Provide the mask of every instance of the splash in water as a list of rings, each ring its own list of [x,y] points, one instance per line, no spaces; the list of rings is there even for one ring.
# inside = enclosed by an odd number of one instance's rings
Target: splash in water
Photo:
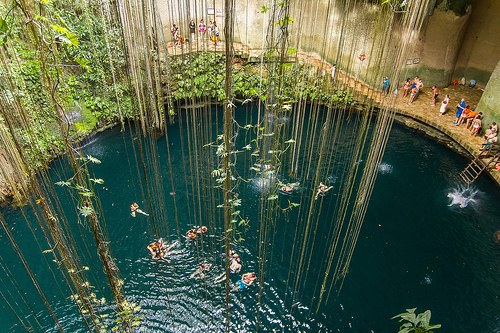
[[[385,163],[380,163],[380,165],[378,167],[379,172],[382,174],[388,174],[392,173],[393,169],[393,166],[389,164]]]
[[[451,203],[447,206],[459,205],[460,208],[464,208],[468,206],[470,203],[474,203],[476,202],[475,197],[478,191],[468,187],[469,188],[461,189],[456,189],[446,195],[452,200]]]

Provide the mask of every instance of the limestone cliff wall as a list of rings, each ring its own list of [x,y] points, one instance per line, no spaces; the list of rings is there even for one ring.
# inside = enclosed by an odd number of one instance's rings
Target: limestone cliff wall
[[[500,1],[492,0],[482,0],[474,2],[471,8],[470,18],[467,23],[465,29],[466,32],[461,46],[454,73],[455,77],[464,77],[468,80],[475,79],[481,86],[485,86],[489,79],[491,74],[500,60],[500,21],[499,17],[500,11]]]
[[[479,102],[477,107],[477,111],[483,113],[483,128],[487,128],[493,122],[500,123],[500,61],[491,75],[487,85],[483,94]]]
[[[370,77],[371,72],[390,72],[396,58],[400,56],[398,47],[409,39],[410,46],[401,77],[419,75],[427,86],[437,85],[441,87],[446,86],[456,78],[475,79],[480,86],[485,86],[500,57],[500,21],[497,17],[500,12],[500,0],[462,1],[429,1],[429,7],[424,19],[422,32],[415,36],[402,35],[402,29],[398,25],[398,17],[379,16],[379,7],[368,2],[357,2],[321,0],[317,1],[291,1],[290,14],[295,20],[290,29],[292,46],[317,53],[330,62],[373,83],[378,83],[379,77]],[[191,1],[187,4],[160,2],[159,8],[166,36],[170,36],[171,24],[177,23],[185,37],[189,35],[188,30],[189,19],[194,18],[197,24],[202,17],[206,23],[216,20],[219,28],[223,34],[224,13],[222,0],[208,1]],[[235,0],[235,40],[248,44],[251,48],[260,49],[264,46],[269,14],[262,13],[262,8],[269,3],[263,0]],[[372,59],[360,62],[357,57],[362,53],[375,55]]]

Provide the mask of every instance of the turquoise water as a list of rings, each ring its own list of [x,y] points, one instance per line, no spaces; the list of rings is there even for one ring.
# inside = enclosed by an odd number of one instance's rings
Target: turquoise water
[[[241,273],[249,271],[265,274],[264,283],[231,295],[232,331],[254,331],[273,332],[397,332],[400,325],[390,317],[409,308],[418,307],[417,311],[432,310],[432,322],[444,325],[437,332],[500,332],[500,292],[500,249],[493,239],[498,226],[500,190],[486,177],[480,177],[465,194],[457,176],[468,161],[431,140],[394,124],[378,174],[377,181],[350,268],[341,291],[334,290],[317,314],[310,310],[311,299],[322,276],[326,236],[320,238],[313,248],[308,272],[300,291],[292,300],[287,277],[295,273],[290,264],[290,249],[295,241],[295,227],[305,212],[297,209],[279,215],[269,248],[269,262],[264,273],[258,271],[259,228],[257,212],[267,185],[257,178],[239,184],[243,215],[251,220],[249,226],[243,233],[243,241],[232,246],[239,253],[244,266]],[[208,186],[211,171],[214,167],[211,154],[195,148],[209,143],[217,131],[210,132],[204,127],[206,123],[214,123],[222,116],[212,111],[210,119],[194,124],[184,117],[168,131],[175,189],[171,185],[164,138],[143,141],[144,154],[160,161],[155,179],[153,164],[146,157],[145,164],[149,179],[155,224],[150,216],[130,217],[129,205],[136,200],[144,211],[151,213],[142,175],[142,164],[138,156],[137,138],[128,130],[122,133],[117,128],[99,135],[84,147],[84,152],[99,159],[102,163],[91,167],[96,176],[105,180],[98,189],[102,205],[102,212],[114,257],[123,278],[127,299],[142,306],[137,315],[143,318],[141,332],[173,332],[224,331],[224,284],[213,284],[214,277],[222,272],[220,208],[210,207],[209,195],[218,199],[220,194]],[[69,332],[85,332],[85,328],[50,256],[42,255],[19,210],[4,208],[2,212],[62,325]],[[53,323],[2,230],[0,234],[2,263],[16,279],[14,284],[3,268],[0,272],[0,290],[22,318],[38,331],[55,331]],[[151,260],[146,245],[155,239],[155,226],[159,235],[171,242],[177,239],[178,232],[173,201],[173,191],[176,198],[179,228],[182,234],[194,225],[207,224],[210,231],[198,242],[182,241],[170,264]],[[92,267],[88,274],[95,283],[97,297],[110,298],[85,224],[77,226],[75,209],[65,209],[75,235],[82,235],[77,245],[86,266]],[[24,330],[2,297],[0,319],[0,331],[19,332]],[[318,235],[328,234],[331,210],[337,199],[333,189],[324,199]],[[299,176],[301,189],[289,197],[280,196],[280,205],[286,205],[287,200],[299,202],[311,192],[311,176]],[[53,182],[73,176],[62,158],[53,165],[50,173]],[[214,263],[205,280],[188,278],[200,262]],[[251,162],[241,159],[240,175],[246,179],[254,175],[249,169]],[[456,192],[470,199],[466,207],[450,204]],[[69,207],[70,193],[58,187],[61,205]],[[255,121],[255,115],[241,112],[240,124]],[[284,170],[277,176],[284,181],[293,181]],[[332,173],[328,181],[335,186],[338,176]],[[29,219],[40,236],[30,212],[26,210]],[[198,138],[196,143],[188,142],[187,135]],[[259,307],[259,289],[262,293]]]

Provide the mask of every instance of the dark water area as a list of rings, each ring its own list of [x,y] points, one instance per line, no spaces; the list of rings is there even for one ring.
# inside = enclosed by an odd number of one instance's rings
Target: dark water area
[[[297,208],[277,215],[275,232],[270,233],[266,271],[259,271],[259,244],[262,240],[257,212],[262,205],[263,194],[270,185],[250,171],[251,161],[239,156],[239,175],[250,181],[238,183],[242,214],[251,221],[242,234],[243,240],[232,247],[241,257],[244,269],[230,281],[232,286],[243,272],[254,271],[265,279],[244,290],[231,293],[231,332],[291,332],[398,332],[399,323],[390,317],[416,306],[418,311],[432,310],[431,323],[444,325],[436,333],[500,332],[500,245],[495,242],[494,234],[500,227],[500,189],[488,178],[482,175],[468,190],[461,187],[458,174],[467,164],[467,160],[428,138],[395,124],[392,129],[350,267],[340,291],[337,284],[316,313],[311,304],[323,275],[326,238],[332,218],[329,214],[338,197],[333,192],[322,198],[320,223],[317,232],[319,237],[311,256],[305,281],[293,299],[290,295],[295,260],[291,248],[301,243],[295,228],[305,213]],[[223,272],[222,237],[222,209],[211,206],[211,201],[222,203],[220,191],[209,186],[215,148],[199,149],[214,140],[222,130],[213,124],[221,120],[221,113],[211,112],[207,128],[205,123],[181,116],[182,121],[168,129],[174,189],[171,184],[165,138],[141,141],[152,201],[150,207],[145,187],[137,137],[132,130],[121,131],[117,128],[101,134],[83,148],[84,153],[100,160],[101,164],[89,165],[96,178],[102,178],[104,183],[95,187],[101,202],[100,214],[122,277],[127,300],[141,307],[135,315],[142,318],[139,332],[224,332],[225,306],[224,283],[214,284],[215,277]],[[56,332],[55,326],[9,242],[5,232],[1,231],[0,303],[0,332],[21,332],[26,331],[5,302],[6,298],[21,318],[40,331]],[[67,332],[83,332],[87,331],[49,253],[40,254],[46,247],[39,248],[19,209],[5,208],[2,212],[56,315]],[[83,264],[91,268],[88,273],[99,298],[111,299],[89,230],[83,221],[77,225],[77,212],[72,203],[71,192],[56,186],[60,202],[72,227]],[[169,263],[152,260],[146,246],[158,236],[171,243],[195,225],[206,224],[210,231],[195,242],[182,239]],[[304,207],[313,193],[311,175],[305,172],[296,180],[287,175],[286,166],[278,176],[283,182],[301,181],[300,190],[289,196],[280,195],[278,203],[299,202]],[[53,183],[73,177],[65,159],[54,162],[49,174]],[[201,261],[214,264],[205,279],[189,278]],[[135,201],[151,216],[131,216],[129,206]],[[255,122],[255,113],[240,113],[239,125]],[[252,135],[240,130],[237,143],[242,146],[250,141]],[[24,208],[39,240],[40,234],[29,208]],[[333,186],[338,178],[333,174],[325,176]],[[460,203],[450,205],[454,198],[463,198]],[[104,314],[113,311],[103,305]],[[178,218],[175,218],[174,191]],[[345,130],[346,143],[351,131]],[[155,217],[152,222],[151,206]]]

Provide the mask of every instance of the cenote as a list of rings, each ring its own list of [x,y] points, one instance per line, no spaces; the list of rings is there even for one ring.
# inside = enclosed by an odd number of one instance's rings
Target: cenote
[[[232,286],[243,272],[255,271],[263,279],[246,289],[230,294],[231,332],[397,332],[400,323],[390,317],[415,306],[418,312],[432,310],[432,324],[442,324],[441,332],[498,332],[500,328],[498,314],[500,309],[499,246],[493,238],[498,226],[500,192],[488,177],[480,177],[470,189],[462,188],[457,175],[467,163],[466,159],[425,137],[394,123],[380,166],[374,189],[349,268],[342,285],[336,283],[316,312],[314,299],[324,275],[324,261],[332,220],[330,208],[338,204],[337,186],[343,178],[332,172],[321,179],[334,188],[324,196],[314,200],[313,180],[316,156],[310,157],[310,169],[303,159],[296,178],[291,176],[287,165],[266,177],[253,169],[252,150],[238,153],[238,197],[241,201],[240,214],[249,224],[241,227],[231,249],[240,255],[243,265],[241,273],[231,277]],[[220,190],[208,185],[214,166],[210,164],[217,148],[210,145],[221,130],[215,124],[223,117],[219,111],[206,111],[194,122],[188,109],[180,112],[178,123],[169,127],[168,134],[174,191],[171,182],[165,137],[144,139],[140,148],[134,130],[115,128],[98,135],[82,148],[84,153],[98,159],[102,163],[87,166],[105,182],[96,186],[111,248],[122,278],[126,299],[140,307],[133,316],[140,318],[139,332],[219,332],[225,330],[224,283],[214,284],[214,278],[223,272],[222,209],[212,204],[222,202]],[[41,251],[26,224],[20,209],[4,208],[3,213],[50,304],[65,330],[69,332],[83,332],[87,330],[49,252],[40,255]],[[37,319],[45,332],[58,331],[2,231],[1,268],[7,272],[0,286],[3,296],[13,304],[21,304],[23,319],[35,325]],[[104,286],[105,280],[88,228],[82,218],[77,225],[77,213],[71,203],[71,190],[56,186],[60,202],[73,229],[77,249],[95,284],[97,298],[113,298]],[[319,210],[319,223],[315,230],[316,240],[306,252],[307,261],[298,287],[293,283],[299,259],[296,249],[302,242],[302,229],[298,228],[312,199]],[[258,209],[278,179],[283,182],[300,182],[299,188],[290,195],[279,194],[277,216],[264,239]],[[171,262],[152,260],[146,246],[156,238],[155,232],[169,243],[180,240],[177,252],[169,257]],[[255,123],[256,111],[241,107],[235,113],[240,126],[235,146],[239,148],[251,141],[255,128],[243,129],[244,125]],[[65,158],[52,163],[47,184],[69,179],[72,174]],[[2,302],[1,331],[19,332],[24,330],[6,304]],[[148,174],[151,202],[156,218],[139,214],[134,219],[130,214],[130,203],[138,202],[142,210],[151,213],[142,173]],[[195,241],[189,241],[180,236],[195,225],[207,225],[209,231]],[[213,264],[205,279],[189,278],[202,261]],[[348,138],[355,124],[346,118],[342,136]],[[450,203],[457,194],[468,200],[462,206]],[[260,242],[266,242],[267,254],[259,253]],[[146,151],[143,171],[139,149]],[[22,209],[28,220],[33,220],[30,210]],[[259,266],[259,256],[266,256],[264,266]],[[293,117],[271,120],[286,123]],[[35,225],[34,234],[40,237],[40,229]],[[336,149],[349,151],[347,145]],[[101,311],[105,313],[113,310],[103,307]],[[290,201],[299,204],[290,208]]]

